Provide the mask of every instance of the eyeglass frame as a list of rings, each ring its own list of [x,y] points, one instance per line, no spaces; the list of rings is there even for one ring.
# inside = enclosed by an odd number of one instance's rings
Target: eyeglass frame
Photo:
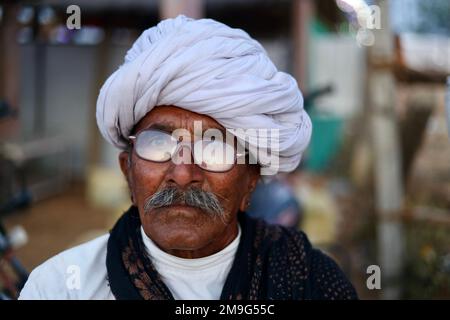
[[[178,152],[179,148],[185,146],[189,144],[190,145],[189,150],[190,148],[191,157],[195,158],[193,145],[199,141],[184,142],[177,139],[177,145],[174,151],[170,156],[169,160],[162,161],[150,160],[143,157],[136,151],[136,155],[141,159],[147,161],[157,163],[165,163],[172,160],[173,156]],[[244,153],[237,153],[237,151],[235,148],[234,160],[232,166],[228,169],[224,171],[214,171],[206,169],[202,167],[194,161],[193,165],[194,164],[199,167],[199,168],[208,172],[217,173],[224,173],[228,172],[233,169],[236,164],[238,157],[246,156],[250,153],[246,149]],[[135,142],[138,138],[141,133],[149,131],[153,131],[163,133],[167,135],[172,136],[172,135],[165,131],[158,129],[150,128],[139,131],[136,135],[129,135],[128,137],[130,145],[134,145]],[[234,148],[234,143],[233,146]]]

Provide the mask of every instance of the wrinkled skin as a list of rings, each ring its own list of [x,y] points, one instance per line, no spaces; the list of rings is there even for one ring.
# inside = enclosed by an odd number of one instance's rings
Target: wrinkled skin
[[[130,156],[126,150],[119,155],[120,167],[127,180],[133,204],[138,208],[142,225],[145,232],[162,250],[176,256],[184,258],[197,258],[207,256],[219,251],[225,247],[236,237],[238,232],[237,215],[239,210],[246,211],[250,196],[256,185],[259,178],[259,169],[257,165],[241,164],[235,164],[231,170],[223,173],[216,173],[205,171],[193,163],[189,164],[182,163],[177,165],[171,161],[160,163],[151,162],[140,158],[132,147]],[[224,219],[220,219],[204,212],[200,209],[184,205],[175,205],[152,209],[148,212],[144,213],[145,200],[157,191],[169,186],[174,186],[183,190],[190,187],[199,187],[216,195],[224,209]],[[160,129],[164,126],[170,134],[174,129],[181,128],[188,129],[193,140],[194,121],[202,121],[202,127],[203,131],[209,128],[225,129],[211,117],[191,112],[174,106],[159,106],[151,110],[135,127],[132,133],[136,135],[141,131],[156,126]]]

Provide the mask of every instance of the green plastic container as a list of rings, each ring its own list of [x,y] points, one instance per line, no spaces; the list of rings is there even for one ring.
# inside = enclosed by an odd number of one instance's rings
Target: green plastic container
[[[344,118],[333,115],[321,114],[313,111],[310,115],[313,125],[313,130],[310,144],[306,155],[305,166],[308,171],[321,172],[327,169],[327,168],[336,155],[340,148],[342,140],[342,130],[344,122]]]

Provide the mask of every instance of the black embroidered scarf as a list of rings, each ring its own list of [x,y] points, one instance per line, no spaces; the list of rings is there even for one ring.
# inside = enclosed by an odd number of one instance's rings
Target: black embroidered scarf
[[[234,299],[256,300],[277,299],[357,299],[356,292],[334,261],[320,251],[313,248],[303,232],[278,226],[268,225],[261,220],[256,220],[249,217],[243,212],[238,212],[239,221],[242,232],[241,238],[233,264],[225,282],[221,295],[221,300]],[[110,287],[116,299],[149,300],[174,300],[170,291],[160,278],[145,250],[140,230],[141,225],[138,210],[135,206],[131,206],[129,210],[123,214],[111,231],[110,237],[108,241],[106,263]]]

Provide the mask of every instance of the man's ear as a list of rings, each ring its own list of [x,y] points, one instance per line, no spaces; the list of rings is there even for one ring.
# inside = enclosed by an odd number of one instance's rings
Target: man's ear
[[[249,193],[252,193],[255,189],[260,179],[260,169],[259,165],[252,165],[250,170],[251,170],[250,174],[249,189]]]
[[[128,182],[128,178],[130,166],[129,160],[130,162],[129,156],[130,156],[128,151],[122,151],[119,155],[119,162],[121,170],[123,174],[127,180]]]
[[[244,196],[241,201],[240,207],[240,211],[246,211],[250,203],[250,199],[252,194],[255,189],[260,178],[260,170],[258,165],[251,165],[249,169],[250,170],[249,175],[249,177],[248,186]]]
[[[119,155],[119,162],[121,170],[127,182],[130,193],[130,195],[131,201],[133,205],[136,205],[134,201],[134,197],[131,184],[130,175],[130,155],[128,151],[122,151]]]

